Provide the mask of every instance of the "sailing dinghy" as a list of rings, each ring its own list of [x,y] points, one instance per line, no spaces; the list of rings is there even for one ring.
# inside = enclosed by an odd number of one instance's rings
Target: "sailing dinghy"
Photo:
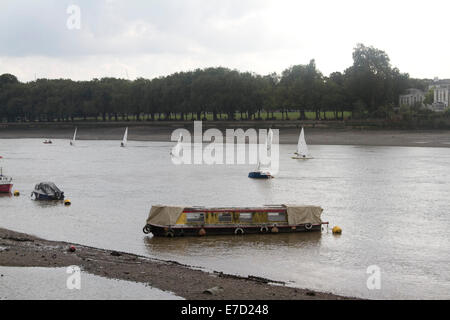
[[[248,176],[249,178],[258,179],[269,179],[274,178],[269,168],[262,167],[260,161],[258,161],[258,163],[257,167],[255,171],[249,173]],[[271,152],[271,149],[273,137],[273,133],[272,129],[269,129],[269,131],[266,142],[266,148],[268,153]]]
[[[121,143],[121,147],[126,147],[127,143],[128,129],[128,127],[127,127],[124,134],[123,141]]]
[[[77,132],[77,128],[75,128],[75,130],[73,138],[70,142],[70,145],[73,146],[75,145],[75,143]]]
[[[171,156],[174,157],[180,157],[180,155],[182,147],[182,136],[181,133],[178,139],[177,144],[175,145],[170,153]]]
[[[296,152],[294,157],[291,158],[296,159],[312,159],[312,157],[310,157],[308,147],[306,143],[304,131],[304,130],[303,126],[299,137],[299,138]]]

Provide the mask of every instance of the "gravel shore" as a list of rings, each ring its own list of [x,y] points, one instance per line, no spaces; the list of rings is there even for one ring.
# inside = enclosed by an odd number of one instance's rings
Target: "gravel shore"
[[[77,244],[45,240],[29,235],[0,228],[0,265],[10,267],[63,267],[76,265],[86,272],[107,278],[133,281],[147,284],[159,289],[172,292],[181,297],[191,300],[285,300],[340,300],[349,298],[327,293],[318,292],[311,290],[286,287],[283,283],[266,279],[250,276],[246,278],[214,272],[210,273],[171,261],[158,260],[132,254],[89,247]],[[213,294],[204,291],[216,287],[220,287],[224,290],[213,290]],[[76,249],[73,253],[68,250],[72,244]]]

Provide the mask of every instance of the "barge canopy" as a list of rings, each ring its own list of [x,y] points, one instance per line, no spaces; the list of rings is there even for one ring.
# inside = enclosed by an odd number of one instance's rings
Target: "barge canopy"
[[[286,209],[287,207],[288,224],[291,225],[309,224],[308,223],[314,224],[318,224],[322,223],[321,216],[323,210],[321,207],[313,206],[304,206],[288,205],[285,205]]]
[[[204,208],[196,207],[195,209],[187,207],[176,206],[153,205],[146,223],[149,225],[167,226],[176,225],[180,217],[185,211],[192,212],[204,212],[202,211],[210,212],[237,212],[242,211],[247,212],[251,211],[260,212],[269,212],[273,209],[282,210],[286,212],[288,225],[297,226],[295,225],[310,224],[322,224],[321,216],[323,209],[317,206],[284,205],[278,206],[273,208],[269,206],[258,208],[241,208],[237,207],[231,208]]]
[[[151,209],[149,216],[147,220],[147,224],[160,225],[165,225],[169,226],[171,225],[175,225],[178,219],[183,212],[186,207],[168,206],[158,205],[154,205]]]

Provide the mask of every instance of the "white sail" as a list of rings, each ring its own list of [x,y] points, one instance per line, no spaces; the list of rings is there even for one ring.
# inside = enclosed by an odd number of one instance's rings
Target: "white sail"
[[[304,132],[304,129],[302,128],[299,138],[297,148],[296,154],[302,157],[308,157],[309,153],[308,147],[306,143]]]
[[[266,141],[266,147],[268,152],[272,150],[271,149],[273,138],[273,133],[272,129],[269,129]]]
[[[73,138],[71,142],[70,141],[70,145],[74,145],[75,143],[77,132],[77,128],[75,128],[75,130]]]
[[[179,138],[176,145],[173,148],[171,152],[171,155],[174,156],[179,157],[181,152],[182,146],[182,135],[180,134]]]
[[[271,154],[271,150],[273,138],[273,133],[272,129],[269,129],[266,140],[266,145],[267,155]],[[271,164],[269,165],[262,165],[260,161],[258,161],[258,163],[256,171],[257,171],[264,174],[271,174],[270,170],[271,166]]]
[[[127,127],[124,134],[123,140],[121,144],[122,147],[125,147],[127,144],[128,128],[129,127]]]

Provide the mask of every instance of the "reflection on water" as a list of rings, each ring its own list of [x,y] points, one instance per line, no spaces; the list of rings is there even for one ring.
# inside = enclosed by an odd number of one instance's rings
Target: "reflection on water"
[[[21,191],[21,197],[0,196],[0,226],[54,240],[60,240],[172,260],[202,268],[247,276],[252,275],[288,282],[294,286],[334,292],[340,294],[373,298],[450,298],[450,243],[449,239],[450,219],[448,212],[450,193],[450,148],[355,147],[351,146],[311,146],[312,160],[297,161],[290,158],[296,146],[280,145],[280,170],[275,179],[264,181],[248,179],[248,172],[254,169],[255,165],[191,165],[173,165],[169,152],[174,143],[130,142],[127,148],[119,148],[120,141],[77,141],[76,147],[70,147],[68,141],[54,140],[51,148],[38,139],[0,140],[0,154],[8,156],[1,160],[4,171],[14,179],[14,189]],[[323,220],[343,228],[343,236],[337,237],[328,232],[304,234],[255,235],[195,238],[146,238],[142,230],[152,204],[199,206],[256,206],[291,203],[323,206]],[[29,195],[39,181],[52,181],[62,188],[73,205],[66,207],[61,203],[31,201]],[[367,290],[367,267],[379,265],[382,275],[382,290]]]
[[[233,236],[235,235],[223,236],[191,237],[178,237],[174,238],[156,237],[145,237],[144,241],[149,254],[154,255],[158,253],[167,254],[176,254],[189,252],[201,254],[205,247],[213,251],[218,255],[225,254],[230,250],[237,251],[247,251],[247,255],[251,255],[253,249],[263,248],[265,250],[280,250],[280,254],[283,254],[283,249],[288,248],[304,248],[320,246],[320,240],[323,235],[319,232],[312,232],[310,233],[268,234],[264,235],[253,234],[241,236]]]
[[[42,200],[38,200],[30,199],[34,205],[40,208],[46,208],[64,206],[64,201],[56,200],[58,201]]]

